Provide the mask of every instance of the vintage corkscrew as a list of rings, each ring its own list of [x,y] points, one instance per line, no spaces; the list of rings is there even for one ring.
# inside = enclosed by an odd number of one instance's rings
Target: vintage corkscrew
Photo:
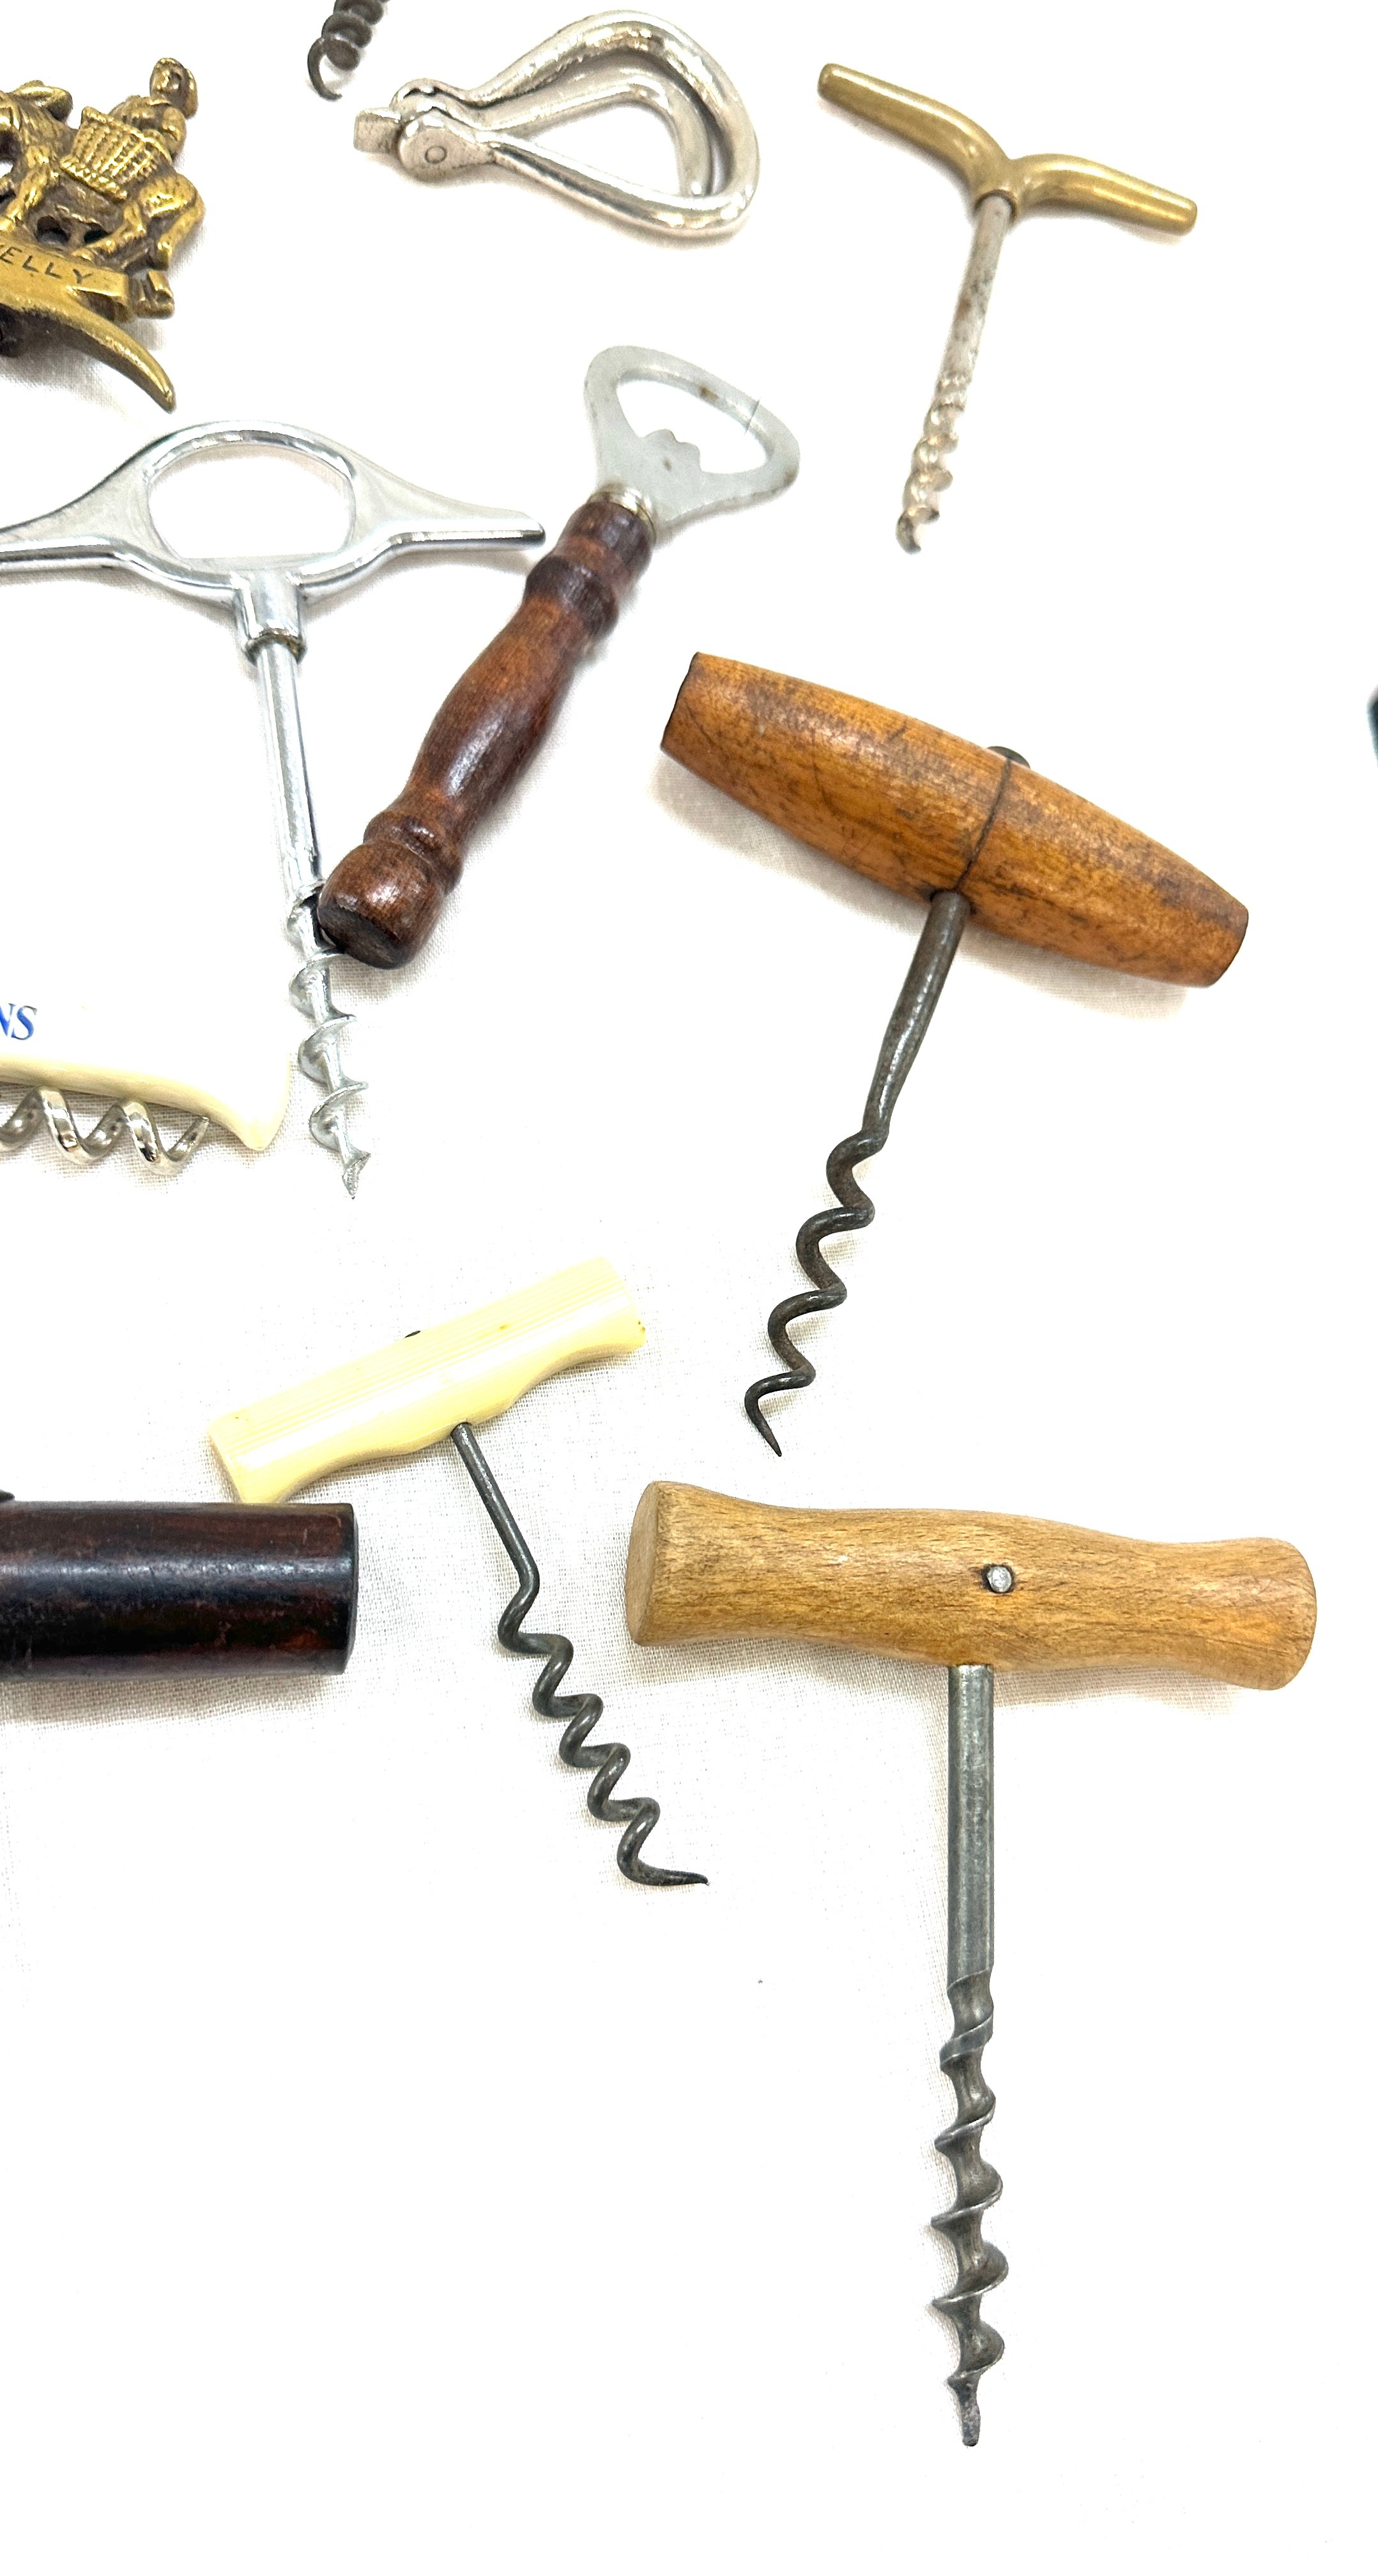
[[[303,608],[315,595],[342,589],[401,553],[540,543],[544,530],[528,516],[451,501],[405,482],[333,440],[276,422],[220,421],[176,432],[147,446],[85,495],[51,514],[0,531],[0,573],[115,569],[191,599],[233,610],[241,650],[257,677],[270,745],[279,852],[289,903],[286,927],[302,958],[288,991],[311,1027],[298,1050],[297,1065],[326,1094],[308,1120],[312,1140],[338,1157],[351,1196],[368,1157],[351,1133],[351,1115],[364,1086],[344,1070],[342,1043],[350,1016],[337,1009],[330,985],[331,952],[319,936],[316,914],[321,872],[297,696],[296,665],[305,649]],[[154,490],[171,469],[187,462],[252,449],[286,451],[330,472],[348,498],[347,534],[335,550],[297,558],[267,555],[239,561],[184,556],[163,539],[154,517]]]
[[[306,57],[309,78],[318,95],[331,102],[338,103],[342,92],[328,85],[324,70],[327,63],[345,77],[356,68],[385,12],[386,0],[348,0],[347,6],[330,10]]]
[[[993,1722],[995,1673],[1153,1668],[1250,1689],[1280,1689],[1299,1673],[1311,1646],[1317,1603],[1308,1567],[1295,1549],[1271,1538],[1156,1545],[1024,1517],[933,1510],[779,1509],[676,1483],[653,1483],[641,1498],[631,1535],[626,1576],[627,1626],[639,1645],[723,1638],[805,1639],[948,1667],[948,1988],[954,2027],[939,2056],[956,2098],[956,2118],[935,2140],[954,2172],[954,2203],[931,2222],[952,2247],[956,2279],[932,2303],[956,2328],[959,2360],[948,2382],[958,2401],[963,2442],[974,2446],[980,2434],[979,2380],[1004,2351],[1002,2338],[981,2314],[981,2300],[1006,2277],[1006,2258],[983,2237],[983,2220],[1003,2187],[982,2146],[995,2103],[981,2064],[993,2023]]]
[[[539,1572],[475,1436],[474,1424],[490,1422],[538,1382],[582,1361],[637,1351],[646,1335],[626,1286],[609,1262],[596,1258],[445,1325],[420,1331],[365,1359],[345,1364],[310,1382],[226,1415],[209,1427],[212,1445],[241,1501],[267,1504],[349,1464],[417,1451],[450,1436],[520,1581],[498,1624],[499,1640],[510,1652],[543,1660],[531,1697],[536,1713],[561,1722],[560,1756],[572,1768],[593,1775],[585,1803],[595,1819],[622,1827],[616,1857],[623,1876],[643,1886],[704,1884],[696,1873],[657,1868],[640,1855],[661,1814],[654,1798],[613,1796],[632,1758],[624,1743],[590,1741],[604,1708],[596,1693],[559,1694],[574,1649],[563,1635],[527,1631],[523,1624],[539,1593]]]
[[[357,1546],[354,1512],[347,1506],[267,1507],[205,1503],[23,1502],[0,1492],[0,1682],[133,1675],[156,1679],[222,1667],[234,1675],[340,1673],[352,1649],[357,1601]]]
[[[912,462],[896,533],[904,549],[917,552],[925,529],[939,516],[937,498],[953,481],[947,460],[956,447],[1002,244],[1015,217],[1041,206],[1057,206],[1101,215],[1172,233],[1188,232],[1198,211],[1191,200],[1103,165],[1062,154],[1038,154],[1010,160],[988,132],[958,111],[860,72],[829,63],[820,74],[818,86],[823,98],[909,141],[947,164],[965,185],[975,218],[972,245],[935,391]]]
[[[694,519],[771,498],[795,480],[800,454],[792,434],[751,396],[675,356],[642,348],[614,347],[599,353],[588,370],[584,391],[594,433],[599,485],[570,519],[555,547],[529,572],[521,607],[457,683],[436,715],[403,792],[367,826],[362,843],[340,861],[327,879],[318,908],[321,930],[338,948],[375,967],[397,967],[414,957],[435,928],[444,899],[458,879],[472,833],[533,758],[583,656],[616,624],[621,602],[661,539]],[[748,430],[763,452],[761,464],[734,473],[706,472],[695,449],[664,429],[642,436],[633,431],[621,405],[621,387],[631,381],[670,385],[724,412]]]
[[[0,1157],[17,1152],[45,1131],[70,1163],[89,1166],[105,1159],[126,1135],[139,1159],[150,1169],[179,1172],[216,1126],[257,1152],[272,1142],[286,1113],[292,1060],[276,1020],[242,1008],[229,1020],[204,1008],[193,1017],[164,991],[147,992],[135,1003],[125,989],[116,1004],[78,1005],[67,992],[59,970],[42,966],[12,985],[17,998],[0,999],[0,1086],[18,1084],[21,1097],[10,1109],[0,1102]],[[115,1095],[83,1131],[70,1093],[98,1099]],[[180,1133],[161,1133],[154,1112],[160,1108],[192,1113]]]
[[[760,1410],[764,1398],[811,1385],[817,1372],[789,1336],[793,1323],[845,1303],[846,1288],[821,1251],[825,1239],[870,1225],[875,1206],[855,1178],[855,1167],[884,1148],[898,1096],[919,1051],[967,922],[1083,962],[1180,985],[1210,986],[1227,970],[1244,936],[1249,915],[1233,897],[1170,850],[1032,771],[1017,752],[980,748],[923,723],[824,688],[739,663],[696,655],[663,736],[665,751],[699,776],[826,855],[900,893],[929,897],[927,920],[882,1043],[860,1129],[833,1148],[825,1172],[837,1203],[807,1219],[796,1239],[796,1256],[812,1286],[775,1306],[766,1329],[783,1368],[751,1384],[743,1401],[752,1425],[779,1455],[779,1440]]]
[[[402,168],[422,180],[444,179],[487,167],[503,168],[641,229],[682,239],[717,237],[741,224],[755,192],[759,168],[757,140],[743,101],[721,66],[685,31],[656,16],[611,12],[585,17],[562,29],[481,86],[467,90],[432,78],[409,81],[395,95],[388,110],[358,115],[354,139],[358,150],[395,158]],[[663,119],[675,146],[679,185],[676,193],[636,186],[536,145],[528,138],[582,115],[627,104],[645,107]]]

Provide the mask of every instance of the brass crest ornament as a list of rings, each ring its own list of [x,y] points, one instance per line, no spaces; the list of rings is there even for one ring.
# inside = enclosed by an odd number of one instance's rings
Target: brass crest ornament
[[[81,343],[144,388],[167,411],[175,406],[173,385],[152,355],[123,325],[134,319],[163,320],[175,309],[165,273],[175,253],[200,222],[205,210],[196,188],[175,165],[198,101],[195,79],[175,58],[162,58],[153,68],[147,93],[131,96],[109,111],[86,107],[73,127],[71,92],[36,80],[0,94],[0,355],[14,352],[36,330],[50,330]]]

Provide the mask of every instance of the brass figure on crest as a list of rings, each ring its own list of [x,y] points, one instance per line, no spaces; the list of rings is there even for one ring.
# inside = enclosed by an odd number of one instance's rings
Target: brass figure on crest
[[[174,390],[163,368],[123,325],[133,319],[164,320],[174,309],[165,273],[174,254],[202,219],[204,207],[195,187],[175,166],[198,101],[194,77],[179,61],[164,57],[153,67],[148,92],[127,98],[109,112],[86,107],[73,127],[71,92],[36,80],[0,94],[0,355],[18,348],[35,326],[74,338],[142,386],[167,411],[174,407]]]

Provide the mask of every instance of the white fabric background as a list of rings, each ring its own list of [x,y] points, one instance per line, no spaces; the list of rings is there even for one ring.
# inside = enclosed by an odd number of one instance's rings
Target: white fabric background
[[[337,1480],[362,1519],[363,1607],[351,1671],[331,1684],[6,1689],[0,1731],[0,2404],[5,2562],[23,2576],[80,2570],[689,2568],[1354,2564],[1371,2309],[1370,998],[1377,773],[1363,710],[1378,671],[1373,519],[1372,32],[1355,9],[1155,8],[694,5],[758,121],[764,179],[737,240],[679,252],[500,179],[431,194],[350,151],[351,114],[420,71],[479,80],[549,30],[538,9],[395,0],[341,109],[306,89],[307,4],[6,10],[3,72],[112,102],[178,49],[203,89],[185,161],[210,210],[159,340],[185,422],[239,411],[319,425],[424,484],[562,520],[593,481],[580,384],[591,353],[622,339],[677,349],[757,391],[802,441],[796,490],[667,544],[411,972],[343,975],[374,1156],[355,1207],[304,1133],[304,1097],[266,1158],[215,1145],[176,1183],[31,1152],[0,1172],[7,1327],[0,1479],[29,1497],[216,1495],[212,1415],[599,1250],[626,1271],[650,1327],[646,1353],[541,1388],[486,1443],[545,1573],[543,1600],[666,1812],[652,1852],[708,1871],[707,1891],[631,1890],[493,1633],[508,1569],[449,1450]],[[1010,2258],[979,2452],[958,2446],[931,2213],[946,2202],[942,1676],[811,1649],[633,1650],[619,1605],[627,1525],[652,1474],[790,1502],[984,1504],[1161,1537],[1277,1532],[1306,1550],[1323,1604],[1311,1665],[1283,1695],[1059,1678],[1000,1689],[993,2235]],[[1253,927],[1217,991],[1169,993],[970,936],[872,1182],[877,1224],[840,1256],[850,1303],[814,1333],[818,1386],[783,1409],[777,1465],[739,1411],[830,1145],[855,1122],[919,912],[764,829],[661,758],[657,739],[695,647],[802,673],[998,742],[1180,849],[1249,902]],[[44,959],[138,1012],[167,980],[227,1015],[288,975],[253,687],[220,620],[106,580],[6,585],[2,981]],[[1014,149],[1072,148],[1196,194],[1199,228],[1177,244],[1085,219],[1028,221],[1008,242],[944,521],[917,563],[890,533],[969,241],[966,205],[946,174],[815,100],[829,54],[963,105]],[[326,863],[398,787],[433,706],[518,600],[518,565],[399,567],[313,617],[301,689]],[[50,358],[0,370],[6,519],[60,503],[160,431],[154,408],[108,371]]]

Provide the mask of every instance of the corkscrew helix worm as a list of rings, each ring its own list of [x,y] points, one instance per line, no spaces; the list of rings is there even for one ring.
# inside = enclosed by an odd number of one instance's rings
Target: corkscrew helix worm
[[[989,1974],[963,1977],[948,1988],[955,2027],[938,2055],[956,2097],[958,2118],[938,2134],[934,2143],[952,2167],[955,2194],[951,2207],[933,2218],[930,2225],[948,2239],[957,2267],[953,2286],[930,2303],[953,2323],[959,2339],[959,2364],[946,2382],[957,2397],[963,2443],[974,2447],[981,2427],[977,2389],[981,2375],[1003,2357],[1004,2339],[980,2314],[980,2300],[1004,2281],[1009,2267],[1003,2254],[983,2238],[983,2220],[1002,2192],[1002,2180],[983,2155],[983,2133],[995,2110],[995,2097],[985,2079],[981,2057],[992,2031],[993,2013]]]
[[[825,1176],[838,1204],[809,1218],[796,1236],[796,1256],[813,1286],[778,1303],[767,1320],[767,1335],[785,1367],[756,1381],[747,1389],[743,1406],[754,1427],[777,1455],[782,1455],[778,1438],[760,1412],[766,1396],[807,1388],[817,1372],[791,1339],[789,1327],[807,1315],[832,1310],[846,1301],[847,1289],[820,1249],[824,1241],[840,1232],[865,1229],[874,1217],[874,1204],[855,1178],[855,1165],[879,1153],[887,1142],[895,1105],[927,1030],[971,909],[966,897],[952,889],[933,898],[922,935],[883,1039],[860,1130],[843,1140],[828,1157]]]
[[[7,1115],[0,1116],[0,1155],[17,1153],[45,1128],[68,1161],[92,1166],[105,1159],[127,1133],[138,1156],[150,1170],[177,1170],[199,1149],[213,1122],[205,1115],[192,1120],[176,1138],[164,1139],[144,1102],[131,1098],[109,1104],[83,1135],[64,1092],[45,1085],[29,1090]]]
[[[328,87],[323,73],[326,61],[344,76],[356,69],[383,15],[387,0],[347,0],[347,5],[331,11],[308,51],[307,68],[312,87],[327,101],[339,103],[342,91]]]
[[[339,1008],[331,986],[330,963],[333,954],[320,939],[311,898],[294,901],[287,915],[287,931],[303,951],[304,963],[289,980],[289,999],[313,1025],[296,1050],[296,1063],[309,1079],[323,1087],[327,1096],[311,1110],[307,1129],[313,1141],[339,1157],[347,1190],[353,1197],[368,1156],[352,1139],[349,1122],[351,1108],[368,1086],[343,1070],[342,1039],[354,1016]]]
[[[83,1000],[69,988],[66,960],[28,958],[20,968],[21,988],[35,997],[20,1004],[0,1001],[0,1086],[18,1086],[18,1104],[0,1103],[0,1156],[13,1156],[45,1132],[68,1164],[89,1168],[106,1160],[126,1136],[144,1167],[164,1174],[182,1171],[215,1127],[256,1153],[269,1146],[281,1127],[288,1100],[291,1067],[279,1010],[258,1010],[251,1000],[227,1014],[149,981],[136,996],[126,988]],[[84,1129],[69,1094],[92,1106]]]
[[[621,1741],[595,1745],[588,1740],[604,1714],[604,1702],[595,1692],[561,1695],[558,1690],[575,1653],[570,1640],[559,1633],[530,1631],[523,1627],[541,1588],[538,1568],[469,1424],[460,1424],[450,1436],[517,1575],[519,1587],[498,1620],[498,1636],[505,1649],[521,1656],[546,1658],[530,1695],[536,1714],[562,1723],[558,1754],[571,1769],[593,1773],[585,1804],[595,1820],[624,1827],[616,1851],[619,1870],[631,1882],[651,1886],[707,1885],[703,1874],[660,1868],[641,1859],[641,1849],[662,1815],[658,1802],[650,1796],[615,1799],[612,1794],[632,1761],[629,1748]]]

